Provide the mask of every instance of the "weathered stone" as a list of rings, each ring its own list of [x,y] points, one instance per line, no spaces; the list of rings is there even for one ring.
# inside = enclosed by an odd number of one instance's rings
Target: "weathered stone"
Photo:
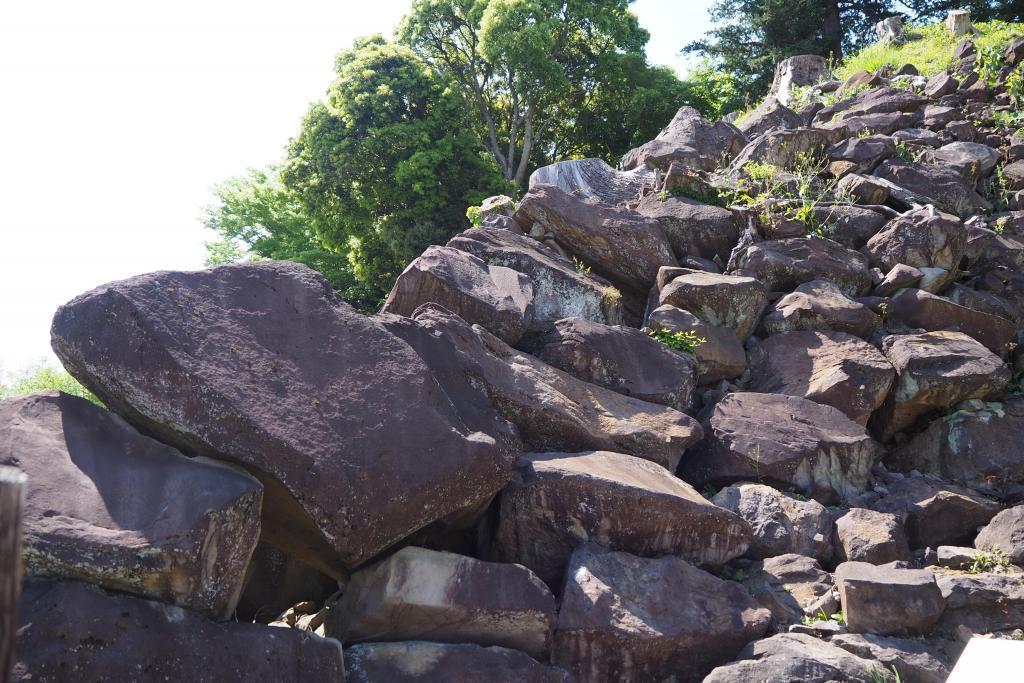
[[[964,113],[957,107],[935,104],[925,106],[923,113],[923,124],[926,128],[936,131],[942,130],[948,124],[961,118]]]
[[[850,196],[855,203],[866,205],[881,205],[886,203],[890,195],[889,188],[872,177],[851,173],[841,178],[836,187],[837,192]]]
[[[975,182],[989,175],[995,168],[1000,159],[1000,155],[998,151],[987,145],[969,142],[952,142],[934,150],[927,150],[922,153],[921,160],[929,163],[945,165],[955,169],[971,182]]]
[[[989,523],[981,530],[975,540],[975,547],[979,549],[989,551],[996,549],[1002,552],[1011,563],[1018,564],[1024,564],[1024,505],[1020,505],[1002,511],[993,517]]]
[[[455,554],[407,546],[385,560],[355,573],[338,604],[330,611],[325,626],[327,634],[344,642],[423,640],[456,643],[462,642],[507,647],[523,651],[537,658],[546,658],[550,645],[555,613],[555,601],[548,589],[533,573],[521,566],[486,562]]]
[[[501,452],[491,436],[468,429],[432,373],[408,345],[340,300],[324,278],[298,263],[266,261],[187,272],[161,272],[112,283],[78,297],[58,310],[52,329],[52,346],[67,368],[110,407],[149,434],[189,452],[229,460],[250,467],[265,485],[263,537],[320,570],[337,575],[341,566],[355,567],[426,524],[486,501],[508,480],[515,458]]]
[[[968,569],[974,562],[979,553],[978,549],[967,547],[941,545],[936,549],[935,562],[938,566],[956,569]]]
[[[751,276],[761,280],[768,289],[775,291],[790,291],[802,284],[817,279],[827,279],[837,285],[844,294],[853,297],[865,294],[872,285],[867,258],[828,239],[814,238],[794,238],[755,243],[744,248],[736,257],[734,274]]]
[[[859,657],[814,636],[795,633],[781,633],[765,639],[749,643],[739,654],[735,662],[716,668],[702,683],[764,683],[770,681],[799,681],[803,683],[831,683],[835,681],[872,681],[872,672],[878,670],[879,665],[872,660]]]
[[[698,366],[698,384],[705,385],[724,379],[732,379],[742,374],[746,367],[746,353],[742,343],[731,328],[708,325],[692,313],[670,305],[663,305],[651,312],[647,322],[648,327],[652,329],[662,328],[671,331],[691,331],[699,338],[707,340],[697,346],[693,354]]]
[[[659,292],[658,306],[670,305],[689,311],[709,325],[732,329],[741,341],[750,335],[767,303],[767,297],[763,285],[754,278],[710,273],[692,270],[685,270],[671,279]]]
[[[234,615],[236,621],[270,623],[279,615],[298,603],[309,602],[321,604],[338,589],[338,581],[268,544],[262,542],[257,544],[245,576],[245,584]]]
[[[844,137],[866,135],[892,135],[897,131],[921,124],[921,115],[898,112],[887,112],[889,113],[850,114],[839,117],[823,126],[833,139],[838,139]]]
[[[874,289],[872,293],[875,296],[884,297],[888,297],[895,293],[897,290],[914,286],[922,279],[924,275],[919,269],[902,263],[898,263],[890,268],[885,277]]]
[[[497,646],[487,647],[466,643],[454,644],[411,641],[389,643],[385,642],[356,644],[345,648],[345,680],[349,683],[389,683],[397,681],[409,682],[482,681],[497,683],[570,683],[572,679],[568,672],[563,669],[542,664],[522,652]]]
[[[820,155],[829,143],[828,136],[820,130],[809,128],[797,128],[793,129],[771,129],[750,141],[729,165],[730,172],[738,172],[748,163],[753,162],[772,165],[785,170],[793,169],[801,159]]]
[[[510,344],[516,344],[531,325],[533,314],[533,286],[526,276],[509,268],[489,265],[481,259],[451,247],[429,246],[422,255],[410,263],[398,278],[381,310],[385,312],[409,317],[423,303],[436,303],[450,309],[471,324],[479,324]]]
[[[480,206],[480,217],[482,221],[486,221],[489,217],[502,217],[511,218],[514,213],[515,205],[515,200],[506,195],[496,195],[484,199]]]
[[[958,89],[960,84],[958,80],[951,75],[944,71],[940,71],[929,79],[922,93],[926,96],[935,99],[954,93]]]
[[[677,258],[692,256],[710,259],[717,257],[725,263],[741,232],[735,222],[731,211],[721,207],[702,203],[684,196],[664,196],[652,193],[640,201],[636,209],[639,214],[655,221],[661,226]]]
[[[687,484],[656,464],[631,456],[601,451],[597,452],[526,454],[521,459],[511,484],[502,492],[496,541],[500,559],[521,564],[533,570],[550,585],[558,585],[574,549],[589,540],[609,548],[643,556],[676,555],[697,564],[716,566],[743,554],[751,543],[751,532],[746,522],[730,512],[709,502]]]
[[[53,582],[38,579],[26,581],[22,594],[12,681],[124,681],[151,680],[215,682],[232,680],[275,681],[343,680],[344,670],[341,645],[336,641],[295,629],[283,629],[248,623],[215,623],[179,607],[103,591],[93,586],[72,581]]]
[[[749,524],[754,536],[746,555],[757,560],[790,553],[811,556],[822,562],[828,562],[831,558],[832,521],[825,507],[813,500],[801,500],[768,486],[757,484],[740,484],[722,489],[711,499],[715,505],[735,513]]]
[[[1003,53],[1003,56],[1008,65],[1015,66],[1024,60],[1024,38],[1016,37],[1008,44]]]
[[[813,617],[823,613],[829,616],[839,610],[839,603],[834,591],[834,586],[831,575],[821,569],[817,560],[798,554],[780,554],[755,565],[744,585],[759,603],[771,611],[777,624],[784,625],[799,624],[807,617]]]
[[[636,168],[630,171],[617,171],[600,159],[588,158],[562,161],[539,168],[532,173],[529,180],[529,189],[542,185],[553,185],[574,196],[583,199],[594,199],[605,204],[614,205],[637,198],[647,188],[653,188],[656,184],[656,173],[645,167]]]
[[[977,633],[989,633],[994,631],[1024,628],[1024,581],[1019,574],[1010,575],[1004,574],[984,573],[976,575],[955,574],[938,576],[937,581],[946,603],[946,609],[936,630],[948,633],[955,632],[961,625]]]
[[[575,552],[569,566],[555,637],[553,663],[571,671],[581,683],[616,680],[660,680],[673,676],[682,681],[697,681],[713,667],[732,658],[746,642],[760,637],[770,624],[770,613],[759,606],[739,584],[723,581],[673,556],[645,560],[625,553],[608,551],[589,543]]]
[[[920,269],[929,268],[942,268],[946,274],[934,282],[933,291],[938,291],[957,278],[961,258],[965,253],[966,240],[962,224],[953,216],[937,212],[931,207],[924,207],[893,219],[868,241],[865,250],[874,265],[885,271],[902,264]]]
[[[842,332],[828,331],[799,331],[775,335],[762,342],[750,352],[751,390],[763,393],[777,393],[800,397],[837,408],[858,424],[866,425],[871,413],[885,400],[896,373],[885,357],[867,342]]]
[[[666,170],[672,162],[680,162],[690,167],[707,171],[713,171],[723,158],[727,160],[735,156],[746,143],[746,138],[734,125],[721,121],[712,123],[703,118],[697,110],[687,105],[679,109],[667,127],[653,140],[626,153],[623,158],[621,168],[628,170],[644,166]]]
[[[663,231],[657,222],[626,209],[610,207],[580,200],[554,186],[538,185],[530,190],[521,200],[516,216],[521,223],[538,222],[553,233],[558,244],[617,285],[645,293],[654,282],[660,267],[678,265]]]
[[[688,354],[678,352],[634,328],[619,326],[609,326],[577,318],[568,318],[556,322],[553,330],[537,341],[531,350],[539,359],[584,381],[604,387],[621,394],[672,407],[682,412],[689,411],[697,374],[696,361]]]
[[[853,137],[837,143],[828,149],[828,158],[832,160],[843,160],[855,163],[858,173],[869,173],[882,161],[896,154],[896,144],[892,137],[881,135],[870,135],[865,137]]]
[[[846,247],[852,249],[860,249],[885,224],[886,219],[882,214],[867,208],[857,206],[837,205],[825,205],[812,208],[812,220],[815,225],[825,226],[828,238]]]
[[[769,95],[751,112],[736,122],[736,126],[750,139],[755,138],[771,129],[777,128],[788,129],[795,129],[803,126],[802,119],[798,114],[779,102],[777,98]]]
[[[909,542],[912,548],[920,548],[969,543],[974,539],[978,527],[985,525],[1001,508],[998,504],[966,489],[953,485],[934,482],[921,477],[907,477],[887,484],[888,495],[872,505],[874,509],[896,514],[904,519]]]
[[[794,486],[806,494],[826,500],[851,497],[865,489],[878,446],[861,427],[834,408],[796,397],[774,394],[748,393],[731,393],[702,413],[705,438],[681,463],[680,475],[695,486],[702,487],[706,484],[723,485],[742,480],[755,480],[785,486]]]
[[[977,193],[971,184],[956,170],[945,165],[912,163],[896,159],[888,159],[875,170],[875,175],[917,194],[930,198],[939,209],[961,217],[966,217],[991,210],[991,204]]]
[[[464,403],[471,406],[471,395],[486,404],[489,399],[505,418],[517,427],[527,448],[537,451],[561,451],[606,450],[636,455],[673,469],[686,448],[701,438],[701,428],[695,420],[673,409],[628,397],[598,386],[583,382],[524,353],[516,351],[478,326],[472,327],[441,307],[426,306],[417,311],[412,325],[388,323],[388,328],[409,341],[443,380],[443,384],[459,384],[465,394]],[[430,352],[421,349],[428,343],[434,345]]]
[[[794,87],[814,85],[828,73],[828,67],[826,59],[819,55],[796,55],[783,60],[777,64],[770,92],[775,95],[782,104],[789,104],[792,100]]]
[[[834,116],[842,119],[880,114],[909,114],[915,112],[923,105],[929,102],[928,98],[906,90],[901,90],[888,87],[879,87],[864,91],[851,98],[844,99],[819,111],[815,118],[816,125],[833,121]]]
[[[907,38],[903,25],[902,17],[898,16],[893,16],[883,19],[875,24],[875,31],[879,43],[884,44],[899,44],[905,42]]]
[[[866,306],[850,299],[831,281],[818,279],[799,285],[794,292],[783,297],[769,307],[762,320],[761,326],[766,335],[771,335],[803,330],[834,330],[860,337],[867,337],[879,325],[879,318]]]
[[[1006,165],[1002,167],[1002,173],[1004,185],[1006,190],[1013,191],[1024,189],[1024,160],[1020,160]]]
[[[75,579],[187,607],[215,619],[228,619],[233,614],[245,579],[245,572],[259,535],[262,486],[252,476],[207,459],[189,459],[176,450],[139,433],[118,416],[77,397],[55,391],[0,401],[0,465],[16,467],[28,476],[23,518],[25,568],[27,576],[48,576]]]
[[[875,434],[884,441],[915,423],[918,419],[951,407],[966,399],[991,399],[1002,395],[1010,378],[1010,372],[1000,359],[978,342],[962,333],[941,331],[914,335],[896,335],[885,337],[881,349],[896,370],[897,379],[884,404],[872,417],[871,426]]]
[[[903,142],[908,145],[930,148],[938,148],[942,145],[939,135],[933,131],[923,128],[910,128],[897,131],[892,134],[892,137],[899,142]]]
[[[896,561],[910,561],[911,553],[901,518],[893,514],[875,511],[862,508],[853,508],[836,520],[836,544],[838,555],[841,561],[865,562],[878,565]]]
[[[901,324],[909,328],[930,331],[948,330],[965,333],[984,345],[991,351],[999,355],[1005,355],[1009,344],[1017,339],[1017,326],[1009,320],[961,306],[946,299],[919,289],[904,289],[893,296],[888,307],[888,319],[890,323]]]
[[[531,331],[546,330],[557,320],[568,317],[576,317],[612,325],[621,323],[624,318],[621,296],[608,281],[593,274],[580,272],[572,262],[528,237],[505,230],[475,228],[457,235],[446,245],[476,256],[492,266],[503,266],[517,271],[529,278],[533,288],[533,311]]]
[[[944,598],[932,572],[926,570],[896,569],[869,564],[865,562],[844,562],[837,567],[834,575],[847,625],[851,632],[887,635],[914,635],[926,633],[935,625],[944,610]]]
[[[936,650],[923,643],[916,640],[870,634],[847,633],[834,636],[828,641],[864,659],[872,659],[880,663],[885,671],[898,671],[902,680],[918,683],[945,683],[949,673],[949,668],[941,654]]]

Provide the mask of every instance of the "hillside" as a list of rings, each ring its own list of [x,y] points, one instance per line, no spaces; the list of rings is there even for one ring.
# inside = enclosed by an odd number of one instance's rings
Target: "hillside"
[[[322,275],[299,263],[269,260],[141,275],[83,293],[56,311],[51,346],[69,373],[100,403],[54,391],[0,400],[0,464],[27,474],[23,515],[25,569],[13,680],[80,680],[621,681],[944,681],[972,638],[1024,641],[1024,353],[1024,25],[952,23],[920,29],[887,22],[880,41],[833,70],[821,57],[797,55],[780,64],[772,94],[753,109],[714,122],[683,106],[655,138],[625,153],[617,169],[596,158],[565,161],[536,169],[522,198],[493,196],[468,212],[476,226],[424,251],[402,271],[379,312],[367,317],[345,302]]]

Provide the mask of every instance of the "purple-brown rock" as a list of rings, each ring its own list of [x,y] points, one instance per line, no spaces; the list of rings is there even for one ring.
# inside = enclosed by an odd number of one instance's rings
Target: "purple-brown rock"
[[[836,568],[835,579],[848,628],[855,633],[873,633],[883,635],[918,635],[928,632],[941,616],[945,602],[932,572],[927,570],[897,569],[869,564],[865,562],[845,562]]]
[[[801,500],[769,486],[758,484],[740,484],[724,488],[712,497],[712,501],[715,505],[735,513],[749,524],[753,533],[753,540],[745,556],[755,559],[762,559],[790,553],[809,556],[826,564],[832,557],[832,521],[827,509],[815,500]]]
[[[706,341],[697,345],[693,354],[698,366],[698,385],[705,385],[724,379],[732,379],[742,374],[746,367],[746,354],[743,344],[732,329],[708,324],[692,313],[670,305],[657,307],[650,315],[647,324],[650,329],[665,329],[672,332],[693,332],[697,337]]]
[[[802,284],[817,279],[831,280],[846,296],[853,297],[865,294],[872,286],[867,259],[858,252],[846,248],[828,239],[816,238],[790,238],[756,243],[744,248],[736,257],[734,274],[754,277],[762,281],[767,289],[774,291],[790,291]]]
[[[467,643],[454,644],[419,641],[383,642],[357,644],[345,648],[345,678],[348,683],[393,683],[397,681],[429,683],[465,682],[510,683],[571,683],[572,679],[566,670],[540,663],[522,652],[497,646],[485,647]]]
[[[902,264],[920,269],[939,268],[945,273],[934,281],[933,291],[939,291],[957,278],[960,261],[966,245],[964,227],[954,216],[938,212],[929,206],[908,213],[892,220],[866,244],[866,251],[871,259],[872,264],[886,271]]]
[[[740,230],[735,222],[731,211],[725,208],[702,203],[687,197],[665,196],[658,194],[651,194],[641,200],[637,206],[638,213],[657,222],[662,228],[671,245],[676,257],[680,259],[690,256],[712,259],[717,256],[724,262],[728,260],[729,255],[740,235]]]
[[[1013,564],[1024,564],[1024,505],[1017,506],[1004,510],[993,517],[990,521],[979,533],[975,540],[975,548],[990,551],[997,548]]]
[[[735,331],[737,337],[742,340],[750,335],[767,303],[767,297],[764,286],[754,278],[719,274],[681,268],[679,273],[660,289],[658,302],[659,306],[669,305],[689,311],[711,326],[726,327]]]
[[[703,118],[694,107],[684,106],[679,109],[669,124],[651,141],[626,153],[623,158],[621,166],[625,171],[646,165],[666,171],[673,162],[680,162],[690,167],[712,172],[723,158],[727,160],[735,156],[746,143],[746,138],[734,125],[721,121],[713,123]]]
[[[761,326],[766,336],[802,330],[834,330],[863,338],[869,336],[879,324],[879,317],[866,306],[847,297],[840,288],[828,280],[813,280],[798,286],[792,293],[783,297],[768,308],[762,320]]]
[[[840,560],[883,564],[896,561],[910,561],[911,553],[901,517],[894,514],[875,511],[862,508],[852,508],[836,520],[836,546]]]
[[[1017,330],[1014,323],[1004,318],[956,304],[949,300],[919,289],[912,288],[897,292],[892,298],[888,308],[888,320],[895,324],[902,324],[909,328],[929,331],[950,330],[964,333],[986,346],[992,352],[1001,356],[1006,355],[1010,343],[1016,340]]]

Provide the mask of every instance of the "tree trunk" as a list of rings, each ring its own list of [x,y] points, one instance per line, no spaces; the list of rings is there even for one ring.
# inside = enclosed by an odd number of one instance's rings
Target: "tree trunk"
[[[22,553],[21,549],[22,539],[21,521],[25,486],[25,475],[18,469],[0,466],[0,682],[7,683],[14,663],[15,632],[17,627],[17,611],[21,585]]]
[[[841,22],[839,0],[830,0],[827,4],[823,26],[823,33],[825,44],[831,52],[831,57],[836,60],[840,59],[843,53],[842,48],[843,33]]]

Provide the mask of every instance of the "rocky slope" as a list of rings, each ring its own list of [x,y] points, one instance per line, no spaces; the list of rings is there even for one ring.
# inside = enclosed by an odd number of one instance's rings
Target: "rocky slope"
[[[1013,108],[1005,83],[1024,58],[1024,39],[1005,47],[1006,67],[993,84],[978,78],[971,40],[965,38],[948,73],[916,80],[913,68],[812,84],[817,102],[793,111],[773,96],[736,125],[683,108],[658,138],[627,154],[621,171],[591,159],[538,170],[523,200],[485,203],[483,224],[427,251],[403,272],[381,312],[367,319],[339,299],[323,278],[296,263],[266,262],[144,275],[86,292],[57,311],[52,328],[53,350],[110,411],[70,396],[45,394],[0,402],[0,462],[27,472],[26,565],[14,681],[87,679],[443,681],[876,681],[942,681],[970,634],[1024,639],[1024,399],[1016,380],[1024,367],[1024,135],[998,125]],[[789,65],[787,83],[816,69]]]

